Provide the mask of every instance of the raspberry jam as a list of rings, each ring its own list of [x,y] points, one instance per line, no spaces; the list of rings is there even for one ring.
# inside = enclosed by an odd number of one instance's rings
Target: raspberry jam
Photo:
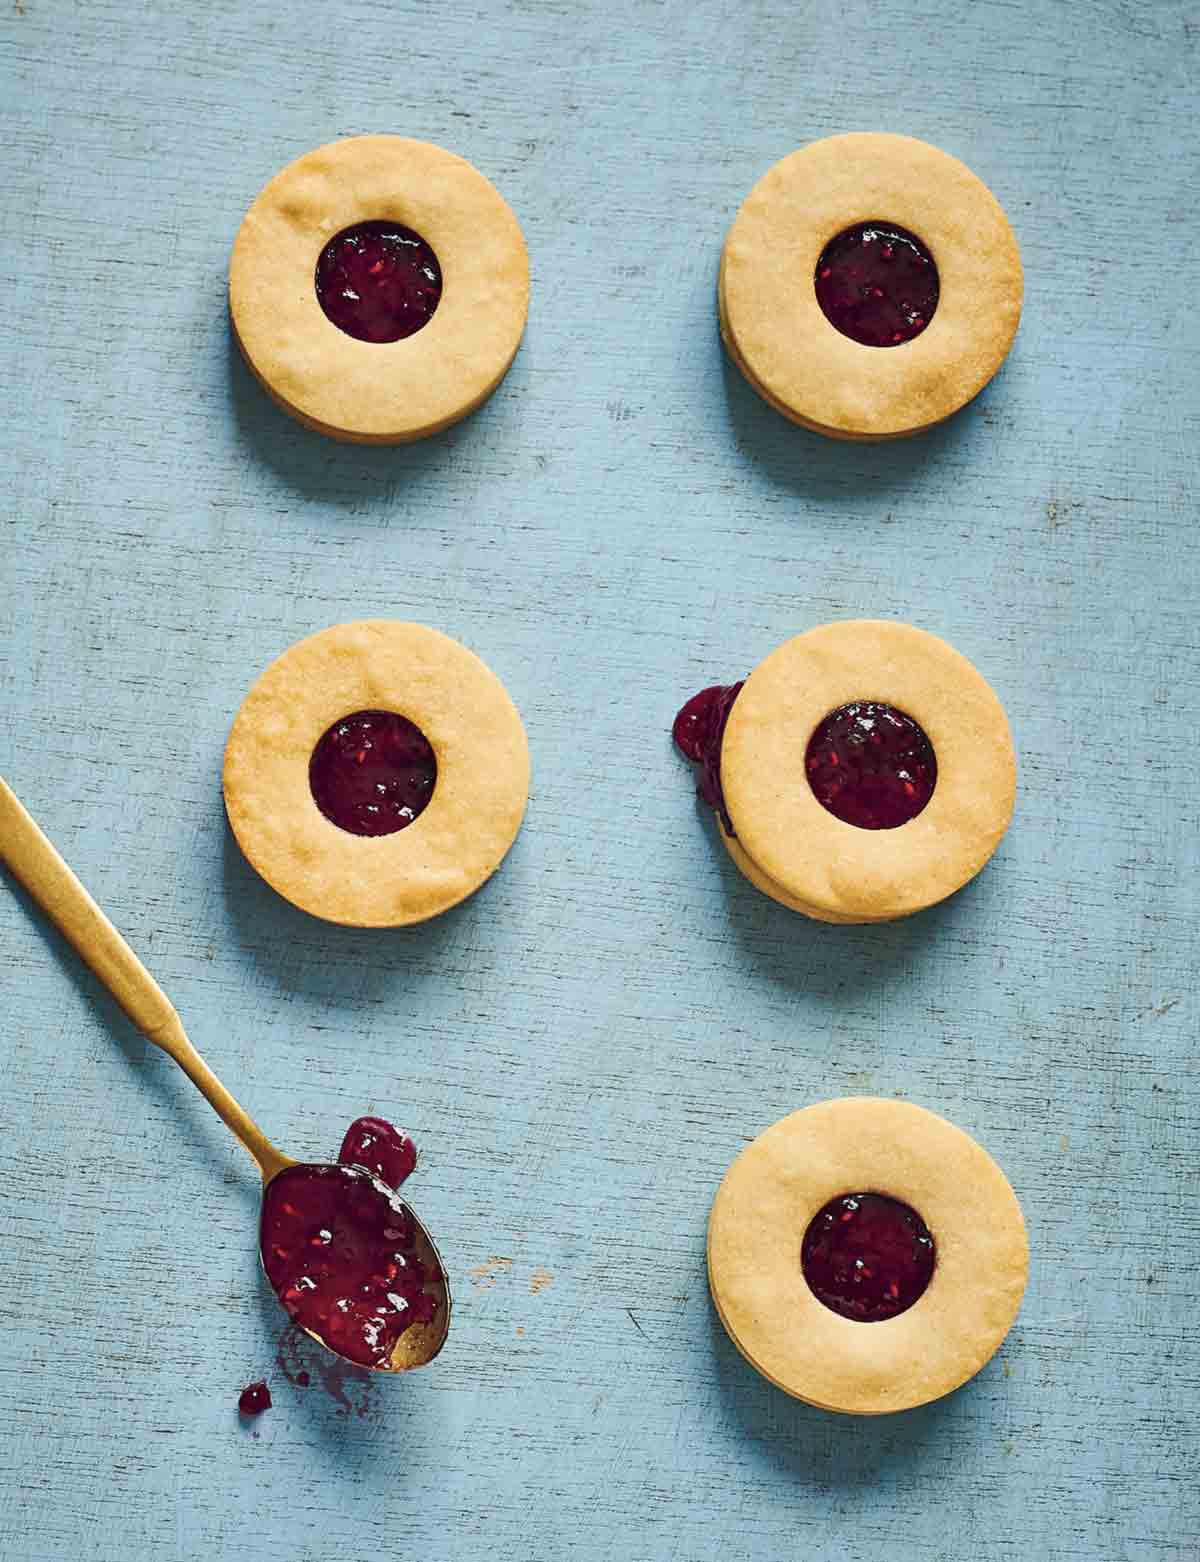
[[[238,1405],[239,1412],[245,1416],[257,1416],[272,1406],[271,1394],[265,1380],[258,1380],[247,1385],[239,1396]]]
[[[897,828],[916,817],[928,804],[937,781],[937,759],[927,735],[913,718],[889,705],[868,701],[856,701],[831,712],[817,727],[808,743],[805,764],[808,781],[819,802],[838,819],[859,828],[872,830]]]
[[[745,681],[729,686],[710,686],[691,698],[676,715],[672,729],[674,742],[684,756],[699,767],[697,791],[707,805],[717,811],[726,834],[732,838],[735,834],[725,803],[720,776],[721,743],[732,706]]]
[[[935,1264],[935,1241],[919,1215],[909,1206],[884,1194],[867,1192],[842,1195],[826,1204],[810,1222],[802,1243],[801,1262],[804,1277],[817,1299],[840,1316],[860,1322],[884,1321],[907,1310],[919,1300],[929,1284]]]
[[[414,1323],[429,1323],[437,1313],[438,1299],[423,1289],[428,1274],[416,1254],[416,1222],[395,1190],[415,1168],[417,1153],[412,1140],[378,1117],[356,1119],[345,1134],[337,1166],[299,1165],[287,1168],[270,1181],[264,1197],[260,1247],[268,1278],[294,1323],[318,1336],[338,1354],[364,1367],[385,1363],[401,1334]]]
[[[838,331],[857,342],[871,347],[893,347],[917,337],[929,324],[939,299],[939,275],[933,257],[915,234],[888,222],[872,220],[842,231],[827,244],[818,261],[814,280],[817,300],[825,316]]]
[[[342,331],[359,340],[377,343],[392,342],[415,334],[429,322],[441,301],[442,279],[437,257],[427,242],[414,231],[392,220],[362,222],[342,230],[325,245],[316,264],[315,283],[317,298],[326,316]]]
[[[405,717],[389,711],[363,710],[343,717],[325,732],[314,749],[309,766],[310,790],[323,816],[347,832],[364,836],[380,836],[394,833],[412,823],[427,806],[436,783],[437,765],[432,747],[419,728]]]
[[[355,1165],[294,1165],[277,1174],[266,1187],[261,1223],[261,1254],[268,1279],[291,1318],[339,1354],[358,1365],[373,1367],[386,1363],[402,1333],[413,1324],[433,1321],[439,1300],[424,1289],[427,1273],[416,1254],[416,1224],[399,1194],[365,1169]]]
[[[352,1123],[345,1136],[338,1157],[339,1164],[363,1167],[391,1188],[399,1188],[415,1168],[417,1160],[416,1146],[410,1137],[382,1119],[374,1117],[363,1117]]]

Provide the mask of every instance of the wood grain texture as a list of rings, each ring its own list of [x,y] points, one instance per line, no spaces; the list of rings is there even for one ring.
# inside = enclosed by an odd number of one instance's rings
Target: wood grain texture
[[[12,885],[0,889],[6,1087],[0,1107],[0,1555],[21,1562],[352,1556],[754,1562],[795,1554],[821,1562],[1175,1562],[1200,1547],[1195,1438],[1197,801],[1200,704],[1195,456],[1200,426],[1194,135],[1200,28],[1188,0],[996,0],[744,0],[322,5],[26,0],[0,13],[7,222],[0,537],[0,769],[156,975],[217,1071],[290,1154],[331,1154],[349,1117],[373,1109],[404,1122],[424,1152],[411,1198],[441,1242],[458,1295],[453,1336],[437,1367],[406,1382],[293,1389],[273,1364],[281,1316],[255,1270],[256,1178],[182,1076],[144,1044]],[[1011,1175],[1031,1224],[1033,1284],[1014,1334],[979,1380],[937,1406],[872,1423],[839,1420],[787,1400],[745,1368],[710,1313],[702,1268],[706,1208],[729,1158],[767,1123],[808,1101],[859,1090],[920,1101],[974,1133]],[[972,657],[1007,703],[1023,766],[1016,822],[993,865],[955,900],[901,925],[812,926],[757,896],[725,859],[666,740],[679,697],[745,670],[788,635],[823,619],[883,614],[922,623]],[[731,213],[766,166],[807,139],[856,127],[905,130],[958,154],[994,188],[1019,232],[1029,295],[1013,358],[972,409],[924,438],[882,448],[833,445],[784,423],[723,362],[713,313],[717,255]],[[395,935],[324,927],[274,897],[229,841],[217,781],[227,725],[255,674],[290,641],[330,623],[374,615],[427,620],[477,650],[508,686],[529,727],[536,779],[527,824],[502,872],[473,900],[427,927]],[[285,161],[335,135],[391,130],[447,144],[494,179],[525,225],[535,278],[529,331],[511,375],[478,416],[405,450],[343,449],[290,423],[255,387],[230,344],[223,297],[228,248],[249,199]],[[277,1404],[252,1430],[237,1425],[237,1391],[266,1372]]]

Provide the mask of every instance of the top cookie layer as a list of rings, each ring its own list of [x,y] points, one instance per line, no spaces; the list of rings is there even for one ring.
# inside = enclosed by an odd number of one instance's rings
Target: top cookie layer
[[[223,785],[230,823],[247,858],[278,892],[312,915],[355,926],[392,926],[426,920],[467,897],[495,871],[516,836],[527,803],[530,771],[528,747],[521,719],[498,678],[467,647],[424,625],[369,619],[327,629],[291,647],[258,678],[236,715],[226,748]],[[347,714],[364,709],[392,710],[418,725],[437,757],[437,782],[430,801],[413,823],[394,834],[372,837],[343,831],[320,812],[309,788],[309,766],[314,746],[330,726]]]
[[[856,132],[819,141],[782,159],[755,184],[729,230],[722,258],[720,297],[723,330],[734,356],[755,387],[783,413],[819,431],[847,438],[895,438],[941,421],[969,401],[995,374],[1011,346],[1022,310],[1023,278],[1018,247],[1005,214],[987,187],[961,161],[925,143],[905,136]],[[817,261],[828,242],[839,233],[867,219],[890,221],[918,235],[933,255],[940,275],[940,298],[933,319],[918,337],[893,348],[866,347],[841,334],[822,314],[813,284]]]
[[[336,142],[303,155],[269,182],[248,210],[235,242],[230,265],[230,309],[237,338],[252,369],[269,391],[300,420],[336,437],[359,442],[395,443],[424,437],[470,413],[494,390],[515,356],[526,322],[529,291],[528,257],[520,227],[511,209],[488,180],[463,158],[427,143],[391,136],[364,136]],[[315,294],[315,269],[323,246],[341,230],[375,218],[396,221],[423,237],[436,253],[443,279],[441,302],[429,323],[413,335],[391,343],[364,342],[348,335],[328,320]]]
[[[976,1141],[945,1119],[909,1103],[866,1097],[826,1101],[787,1116],[758,1136],[731,1165],[714,1200],[708,1231],[709,1276],[714,1302],[730,1337],[756,1369],[786,1391],[822,1408],[858,1414],[878,1414],[914,1407],[952,1391],[981,1368],[997,1349],[1015,1318],[1026,1284],[1029,1251],[1020,1207],[1004,1173]],[[885,1322],[857,1322],[825,1308],[808,1287],[801,1268],[802,1239],[811,1219],[829,1200],[853,1192],[879,1192],[898,1199],[917,1211],[935,1237],[937,1259],[932,1281],[915,1306]]]

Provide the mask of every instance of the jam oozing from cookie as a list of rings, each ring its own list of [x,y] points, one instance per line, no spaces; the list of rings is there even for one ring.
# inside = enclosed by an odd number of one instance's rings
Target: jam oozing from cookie
[[[939,299],[939,276],[933,257],[918,237],[897,225],[873,219],[842,231],[827,244],[818,261],[815,276],[816,297],[826,318],[843,334],[861,344],[876,347],[894,347],[917,337],[930,322]]]
[[[856,701],[832,711],[817,727],[807,745],[805,764],[808,781],[819,802],[838,819],[859,828],[872,830],[897,828],[915,817],[928,805],[937,781],[937,763],[934,749],[923,729],[913,718],[889,705],[871,701]]]
[[[398,1193],[362,1165],[290,1165],[270,1180],[264,1198],[260,1231],[262,1260],[271,1285],[292,1319],[342,1356],[364,1367],[385,1364],[405,1329],[434,1320],[440,1300],[424,1289],[427,1273],[416,1252],[417,1225]]]
[[[361,1166],[392,1188],[399,1188],[415,1168],[417,1160],[416,1146],[411,1138],[381,1118],[366,1116],[356,1120],[347,1131],[337,1158],[340,1164]]]
[[[934,1239],[920,1216],[906,1204],[883,1194],[864,1192],[844,1195],[827,1203],[810,1222],[802,1242],[801,1263],[805,1280],[818,1300],[842,1317],[863,1322],[883,1321],[904,1312],[918,1301],[931,1280],[936,1257]]]
[[[732,838],[736,835],[726,807],[720,776],[721,743],[732,706],[745,680],[729,686],[710,686],[691,698],[676,715],[672,729],[673,740],[682,754],[699,768],[697,791],[704,802],[718,813],[726,834]]]
[[[366,709],[343,717],[325,732],[314,749],[309,766],[310,791],[320,811],[334,824],[355,835],[382,836],[401,830],[413,822],[430,802],[437,776],[437,763],[431,745],[416,725],[397,713]]]
[[[413,335],[429,322],[441,301],[442,277],[435,252],[419,234],[397,222],[376,220],[359,223],[341,231],[326,244],[318,259],[315,277],[316,295],[325,314],[338,328],[356,339],[377,343],[391,342]]]
[[[258,1380],[247,1385],[239,1395],[238,1406],[239,1412],[246,1417],[257,1416],[272,1406],[272,1400],[266,1380]]]

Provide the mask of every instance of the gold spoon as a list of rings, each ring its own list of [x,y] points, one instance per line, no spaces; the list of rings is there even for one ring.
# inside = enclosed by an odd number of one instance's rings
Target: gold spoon
[[[156,982],[4,781],[0,778],[0,859],[66,938],[144,1036],[167,1053],[179,1065],[255,1161],[262,1176],[265,1191],[277,1174],[299,1163],[279,1151],[210,1070],[187,1037],[178,1014]],[[426,1365],[439,1353],[448,1331],[451,1302],[448,1276],[430,1236],[408,1206],[415,1232],[415,1254],[427,1273],[425,1288],[438,1303],[433,1322],[412,1324],[399,1336],[388,1358],[373,1369],[397,1373]],[[344,1360],[350,1360],[312,1329],[304,1331]]]

